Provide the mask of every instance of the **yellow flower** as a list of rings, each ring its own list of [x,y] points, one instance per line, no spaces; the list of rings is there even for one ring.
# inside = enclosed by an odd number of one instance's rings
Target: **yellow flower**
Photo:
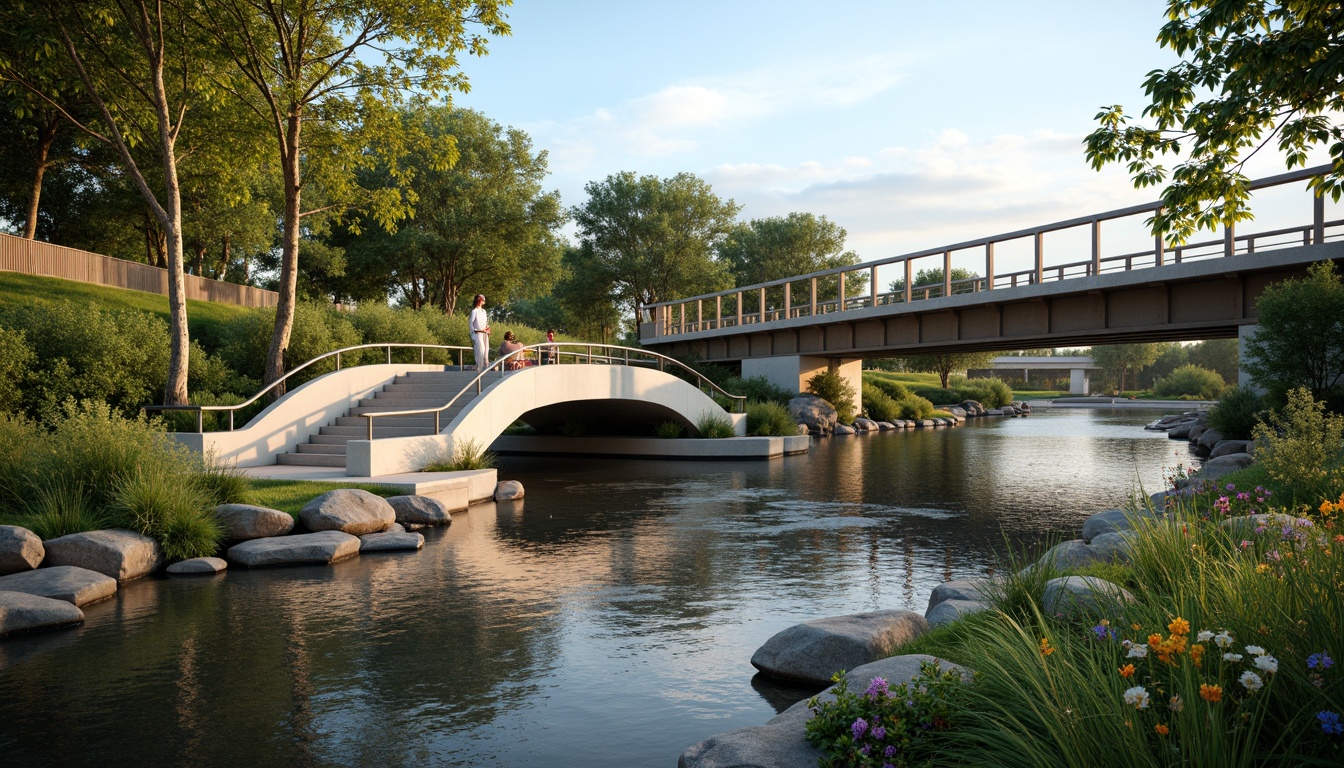
[[[1118,669],[1119,674],[1124,678],[1129,678],[1136,673],[1136,669],[1132,663]]]
[[[1174,635],[1185,635],[1189,633],[1190,629],[1190,623],[1179,616],[1168,624],[1168,630]]]
[[[1133,623],[1132,625],[1131,623],[1131,628],[1136,631],[1142,630],[1142,626],[1138,623]]]
[[[1255,572],[1258,574],[1262,574],[1266,573],[1270,571],[1270,565],[1263,563],[1261,563],[1256,565]]]
[[[1205,650],[1205,646],[1201,644],[1195,644],[1190,647],[1190,655],[1192,663],[1197,667],[1201,665],[1203,655]]]
[[[1040,641],[1040,652],[1043,656],[1047,656],[1053,653],[1055,649],[1051,647],[1047,638],[1042,638]]]
[[[1154,730],[1160,735],[1166,735],[1171,731],[1167,725],[1159,723],[1155,726]]]
[[[1201,698],[1212,703],[1217,703],[1221,701],[1223,690],[1220,685],[1215,685],[1201,684],[1199,691]]]
[[[1161,646],[1162,642],[1162,635],[1154,633],[1147,636],[1147,644],[1151,647]]]

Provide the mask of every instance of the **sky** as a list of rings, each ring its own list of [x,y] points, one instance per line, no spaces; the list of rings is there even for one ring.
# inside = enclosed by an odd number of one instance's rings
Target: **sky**
[[[1082,144],[1103,105],[1122,104],[1136,116],[1146,103],[1141,85],[1148,72],[1177,62],[1154,41],[1166,15],[1164,1],[1078,2],[852,0],[829,6],[792,0],[633,2],[626,0],[517,0],[508,15],[513,35],[491,41],[489,55],[463,62],[472,89],[453,101],[527,133],[550,157],[549,187],[559,190],[567,207],[586,201],[585,185],[622,171],[668,177],[685,170],[706,179],[717,194],[742,204],[742,220],[803,211],[825,216],[848,230],[847,245],[868,261],[1155,200],[1155,190],[1135,190],[1121,166],[1094,172],[1086,162]],[[1267,156],[1249,168],[1253,177],[1282,172],[1282,162]]]

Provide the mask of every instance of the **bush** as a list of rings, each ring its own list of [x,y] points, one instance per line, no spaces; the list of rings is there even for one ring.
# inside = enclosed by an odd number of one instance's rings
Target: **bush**
[[[749,402],[747,406],[747,434],[755,436],[784,436],[798,434],[797,425],[786,407],[775,402]]]
[[[25,385],[32,374],[31,370],[36,360],[36,356],[26,343],[23,331],[12,331],[0,326],[0,413],[21,411],[21,399]]]
[[[699,418],[696,423],[696,428],[701,438],[718,439],[734,437],[735,433],[731,419],[726,414],[706,413]]]
[[[1306,387],[1288,391],[1288,402],[1281,410],[1271,413],[1265,421],[1256,425],[1252,433],[1257,441],[1256,459],[1272,479],[1294,489],[1295,501],[1302,502],[1316,499],[1326,492],[1332,470],[1336,472],[1344,442],[1344,416],[1325,413],[1324,403],[1314,400]]]
[[[893,381],[877,375],[865,375],[862,383],[874,386],[894,401],[898,402],[908,398],[911,394],[907,388],[899,382]]]
[[[1188,364],[1176,368],[1168,376],[1158,379],[1154,388],[1157,395],[1164,397],[1192,397],[1198,399],[1209,400],[1218,398],[1226,386],[1221,376],[1217,372]]]
[[[1209,426],[1220,431],[1226,439],[1250,439],[1254,428],[1264,410],[1263,398],[1253,390],[1233,387],[1225,391],[1223,395],[1208,413]]]
[[[111,507],[114,525],[131,529],[156,539],[169,562],[214,555],[223,534],[221,527],[211,511],[212,500],[208,491],[178,467],[162,464],[149,464],[141,467],[120,482],[115,490]]]
[[[683,426],[677,422],[671,421],[664,421],[655,425],[654,430],[656,436],[661,439],[676,439],[682,436]]]
[[[897,402],[888,396],[880,389],[867,382],[862,385],[862,401],[863,409],[869,418],[878,421],[889,421],[899,418],[900,408]]]
[[[431,472],[458,471],[488,469],[496,467],[497,461],[497,456],[478,441],[474,439],[468,439],[459,443],[455,441],[450,459],[431,462],[420,471]]]
[[[838,421],[844,424],[852,424],[855,414],[855,408],[854,399],[856,394],[852,385],[837,373],[829,370],[817,373],[808,380],[807,387],[809,392],[827,401],[836,409]]]
[[[912,396],[899,403],[900,409],[900,419],[907,420],[920,420],[930,418],[934,412],[934,404],[927,399],[917,396]]]
[[[300,301],[295,308],[295,315],[284,368],[288,371],[320,355],[337,349],[362,344],[363,340],[347,316],[330,306]],[[221,331],[222,345],[218,355],[233,371],[259,381],[264,378],[264,370],[274,328],[275,308],[260,308],[230,321]],[[303,383],[335,369],[335,359],[328,359],[303,371],[288,382],[287,389],[292,389]],[[342,365],[355,364],[358,360],[343,360]]]
[[[250,492],[251,484],[247,476],[235,466],[221,461],[212,454],[207,454],[201,461],[194,479],[209,499],[211,506],[233,503],[247,503]]]
[[[1013,402],[1014,393],[1007,383],[998,378],[978,378],[966,380],[954,386],[953,389],[960,402],[966,400],[974,400],[979,402],[987,408],[1000,408]]]
[[[21,517],[17,521],[44,540],[66,535],[105,528],[110,524],[110,518],[105,514],[93,508],[82,488],[49,481],[38,481],[28,486]]]
[[[24,505],[24,499],[29,483],[28,478],[34,468],[35,459],[46,436],[37,424],[20,414],[10,414],[0,413],[0,511],[19,511]]]
[[[923,398],[936,405],[953,405],[959,402],[963,399],[954,390],[935,387],[922,386],[913,388],[913,394],[919,397]]]
[[[748,401],[776,403],[784,407],[797,393],[787,391],[770,383],[768,379],[763,376],[744,378],[729,378],[723,386],[725,390],[733,394],[744,395]]]

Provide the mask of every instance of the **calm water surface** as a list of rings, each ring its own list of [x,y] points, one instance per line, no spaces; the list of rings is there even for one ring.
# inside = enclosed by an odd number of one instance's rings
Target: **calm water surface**
[[[987,573],[1009,538],[1020,543],[1076,533],[1087,514],[1122,503],[1136,485],[1159,489],[1163,466],[1186,460],[1184,445],[1141,430],[1154,411],[1041,410],[1030,418],[983,420],[959,429],[878,434],[820,441],[808,456],[744,463],[511,459],[500,474],[525,483],[524,503],[477,506],[454,517],[452,527],[428,532],[420,554],[369,555],[332,567],[230,572],[219,578],[134,581],[116,599],[86,608],[87,622],[79,628],[0,642],[0,765],[379,766],[673,766],[684,747],[718,732],[762,723],[809,690],[783,689],[756,679],[748,658],[767,637],[796,622],[824,616],[885,608],[924,609],[930,589],[943,580]]]

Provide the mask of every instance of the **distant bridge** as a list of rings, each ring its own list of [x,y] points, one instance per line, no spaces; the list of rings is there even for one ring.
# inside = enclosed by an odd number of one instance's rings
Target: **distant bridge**
[[[1068,371],[1070,375],[1070,394],[1087,394],[1090,386],[1089,372],[1101,369],[1090,356],[1018,356],[1006,355],[993,358],[990,368],[995,372],[1008,373],[1021,372],[1024,381],[1031,381],[1031,371]]]
[[[1313,195],[1304,197],[1312,213],[1298,226],[1248,233],[1227,226],[1220,238],[1168,248],[1156,237],[1150,249],[1112,255],[1103,252],[1102,224],[1149,215],[1161,209],[1160,202],[1135,206],[860,264],[651,305],[641,313],[639,331],[642,347],[678,357],[741,365],[743,376],[762,376],[791,391],[800,391],[812,373],[830,368],[857,382],[862,358],[977,351],[1238,337],[1254,332],[1256,300],[1266,286],[1287,278],[1303,276],[1308,265],[1325,260],[1344,260],[1344,219],[1326,220],[1324,199]],[[996,247],[1029,242],[1033,257],[1031,268],[1007,273],[996,270]],[[983,276],[953,280],[954,254],[983,259]],[[1325,166],[1253,181],[1257,190],[1305,180]],[[1083,252],[1046,253],[1047,237],[1090,242]],[[942,282],[915,285],[916,267],[940,267]],[[899,290],[883,291],[878,271],[895,280]],[[858,296],[846,295],[855,281],[865,286]]]

